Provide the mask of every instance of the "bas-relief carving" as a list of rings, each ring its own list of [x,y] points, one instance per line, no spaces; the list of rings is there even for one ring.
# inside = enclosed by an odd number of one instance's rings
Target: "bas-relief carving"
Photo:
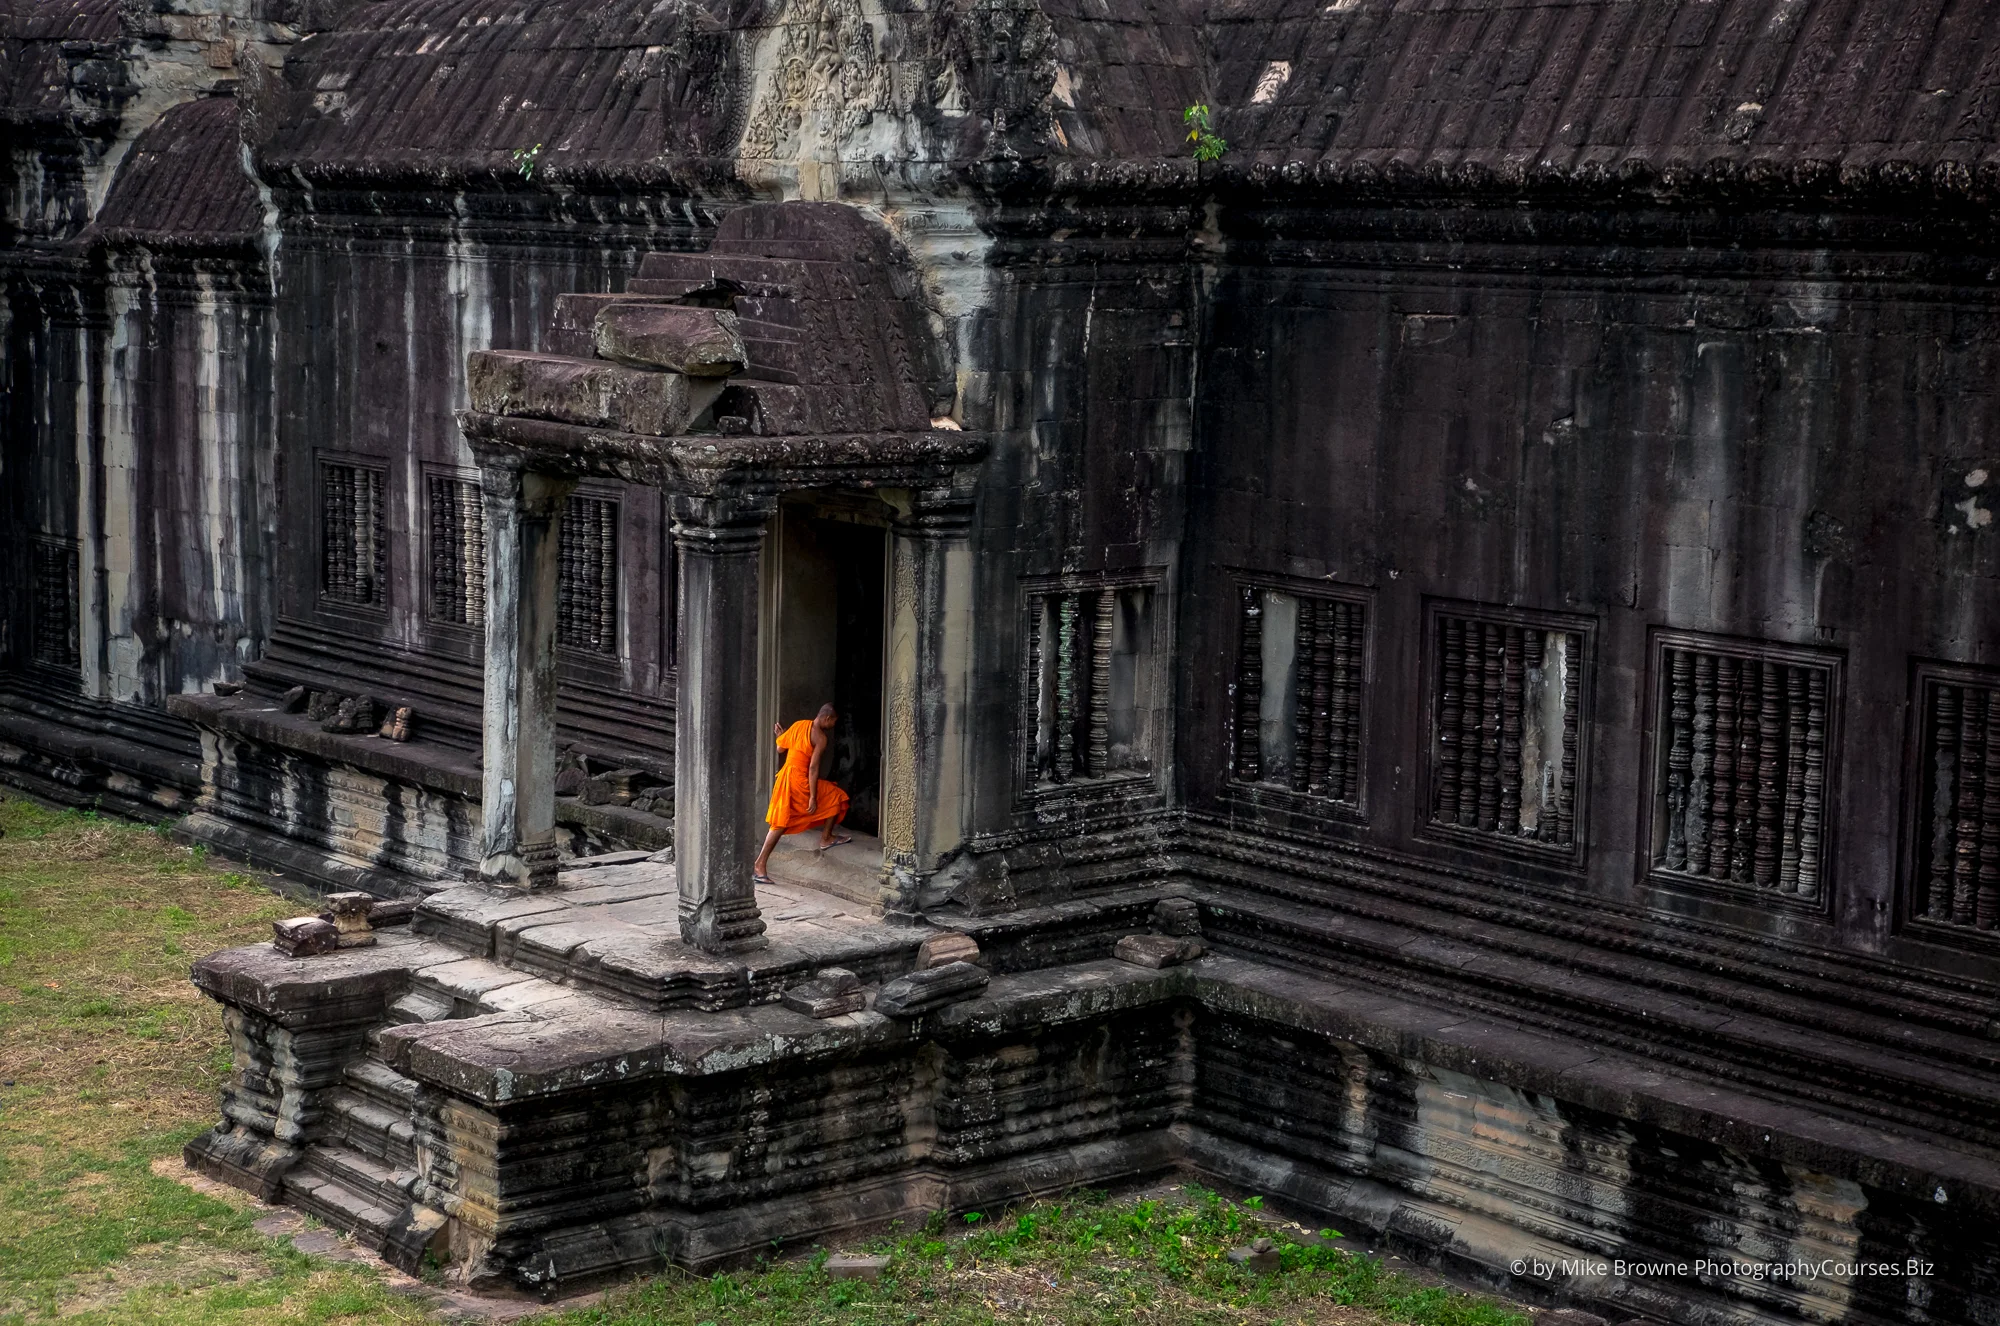
[[[1058,83],[1055,29],[1038,5],[1022,3],[893,10],[864,0],[787,0],[775,21],[758,39],[751,60],[754,92],[734,163],[739,179],[784,197],[817,200],[882,197],[901,207],[918,201],[899,176],[914,164],[926,176],[956,137],[976,98],[1000,103],[979,132],[992,155],[1010,155],[1014,142],[1037,143],[1056,129],[1052,116]]]

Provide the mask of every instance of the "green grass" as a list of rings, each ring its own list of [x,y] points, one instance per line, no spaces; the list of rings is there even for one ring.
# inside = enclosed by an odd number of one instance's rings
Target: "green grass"
[[[0,1127],[0,1326],[55,1318],[82,1323],[252,1324],[437,1321],[425,1303],[376,1267],[311,1258],[252,1229],[256,1205],[228,1191],[198,1192],[180,1180],[179,1148],[215,1118],[217,1091],[231,1069],[219,1008],[194,993],[186,969],[202,953],[269,937],[269,921],[299,911],[248,875],[226,870],[149,829],[74,811],[55,812],[9,797],[0,811]],[[1406,1323],[1410,1326],[1526,1326],[1522,1312],[1387,1272],[1381,1262],[1310,1241],[1259,1209],[1190,1186],[1140,1199],[1079,1195],[1000,1214],[934,1218],[920,1230],[884,1236],[866,1247],[892,1256],[880,1282],[828,1281],[818,1253],[707,1278],[672,1273],[612,1294],[603,1304],[542,1317],[548,1326],[967,1325],[1004,1321],[1070,1326],[1086,1323]],[[1263,1233],[1281,1248],[1282,1271],[1259,1277],[1229,1263],[1226,1252]]]
[[[1005,1320],[1076,1326],[1086,1323],[1409,1323],[1413,1326],[1526,1326],[1525,1312],[1387,1271],[1377,1258],[1352,1254],[1265,1215],[1257,1198],[1240,1204],[1189,1184],[1160,1196],[1120,1199],[1089,1193],[1026,1206],[990,1219],[978,1212],[955,1218],[935,1217],[921,1231],[877,1240],[867,1250],[891,1256],[880,1282],[830,1281],[820,1269],[826,1254],[713,1277],[668,1276],[614,1296],[606,1305],[555,1317],[548,1326],[832,1326],[904,1326],[908,1323],[967,1326]],[[1260,1236],[1271,1237],[1281,1256],[1281,1271],[1266,1276],[1230,1263],[1227,1252]]]
[[[244,875],[226,875],[149,829],[75,811],[54,812],[11,797],[0,808],[0,1060],[0,1326],[52,1318],[85,1323],[238,1323],[427,1320],[423,1310],[359,1267],[316,1261],[250,1229],[257,1213],[248,1203],[199,1194],[170,1175],[181,1145],[215,1118],[216,1092],[231,1067],[219,1009],[196,994],[186,978],[190,961],[212,949],[268,936],[269,920],[298,911]]]

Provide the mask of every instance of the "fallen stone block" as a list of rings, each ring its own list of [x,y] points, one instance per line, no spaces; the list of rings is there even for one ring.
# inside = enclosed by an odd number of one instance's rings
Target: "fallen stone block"
[[[375,899],[365,892],[342,892],[328,895],[328,910],[320,919],[330,922],[337,931],[337,948],[371,947],[377,942],[371,925],[371,912]]]
[[[651,371],[601,359],[579,359],[521,351],[480,351],[468,356],[468,396],[473,408],[487,413],[536,418],[647,435],[668,436],[684,432],[693,416],[711,402],[715,389],[674,372]]]
[[[694,377],[724,377],[743,371],[747,358],[735,313],[724,309],[657,304],[617,303],[600,308],[595,318],[593,340],[596,353],[604,359],[641,368],[664,369]]]
[[[369,696],[353,696],[341,700],[332,714],[321,722],[322,730],[339,733],[372,732],[377,726],[376,705]]]
[[[865,1005],[865,993],[858,978],[853,972],[840,968],[826,968],[817,973],[814,979],[789,988],[782,993],[781,1002],[784,1007],[817,1019],[822,1019],[860,1011]]]
[[[613,771],[603,776],[609,789],[611,800],[614,804],[629,805],[636,799],[639,787],[649,776],[639,769],[628,768]]]
[[[280,697],[279,708],[286,713],[297,713],[305,710],[310,700],[310,693],[304,685],[295,685],[284,692]]]
[[[342,697],[332,692],[311,691],[304,712],[307,718],[314,722],[325,722],[336,714]]]
[[[1185,898],[1166,898],[1159,901],[1153,910],[1152,929],[1159,934],[1173,936],[1198,936],[1201,932],[1199,905],[1194,900]]]
[[[369,925],[378,929],[386,926],[405,925],[410,923],[416,906],[415,902],[407,899],[379,899],[372,902],[368,915]]]
[[[273,945],[279,952],[292,957],[306,957],[332,952],[339,946],[339,931],[332,922],[317,916],[291,918],[273,922]]]
[[[980,956],[979,945],[970,936],[957,932],[931,936],[920,944],[917,955],[916,964],[918,970],[926,970],[956,962],[976,962]]]
[[[1280,1255],[1269,1238],[1258,1238],[1249,1245],[1230,1250],[1227,1255],[1229,1261],[1255,1273],[1262,1274],[1275,1273],[1280,1269],[1281,1263]]]
[[[1118,941],[1114,949],[1114,956],[1122,960],[1142,966],[1156,969],[1170,967],[1194,960],[1202,955],[1205,950],[1200,940],[1182,936],[1148,934],[1127,936]]]
[[[407,1274],[421,1274],[426,1252],[436,1252],[441,1258],[448,1253],[448,1218],[444,1213],[423,1205],[412,1204],[401,1212],[386,1233],[381,1249],[382,1259]]]
[[[875,1011],[891,1017],[911,1018],[933,1009],[980,996],[991,979],[983,969],[969,962],[958,961],[898,978],[883,986],[875,1001]]]
[[[378,733],[381,737],[398,742],[406,742],[410,739],[414,723],[414,709],[408,706],[399,706],[387,711]]]
[[[887,1255],[835,1254],[828,1257],[823,1268],[830,1280],[860,1280],[872,1282],[879,1280],[891,1260]]]
[[[596,315],[606,304],[621,303],[675,302],[666,298],[625,293],[564,293],[557,296],[546,329],[544,349],[551,354],[588,358],[594,354],[593,334]]]

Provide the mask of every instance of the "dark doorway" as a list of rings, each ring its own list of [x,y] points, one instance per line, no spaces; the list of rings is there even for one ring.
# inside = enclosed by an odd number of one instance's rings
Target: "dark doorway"
[[[820,516],[803,507],[788,507],[782,512],[777,564],[776,642],[777,722],[785,724],[810,716],[829,699],[840,715],[832,740],[831,767],[821,772],[848,792],[851,804],[846,823],[853,831],[878,835],[881,795],[886,557],[886,531],[878,526]]]
[[[878,527],[821,520],[813,522],[832,553],[838,573],[834,703],[842,719],[834,733],[836,755],[833,780],[848,791],[852,802],[847,824],[868,834],[878,834],[880,809],[885,557],[885,532]]]

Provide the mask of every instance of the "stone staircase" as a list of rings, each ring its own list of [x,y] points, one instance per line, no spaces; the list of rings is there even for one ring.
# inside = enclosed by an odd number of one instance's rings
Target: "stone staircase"
[[[383,1062],[378,1053],[380,1031],[386,1027],[443,1021],[461,1014],[457,1001],[448,991],[418,986],[391,1002],[385,1022],[370,1034],[368,1055],[346,1065],[340,1084],[322,1093],[316,1136],[284,1179],[284,1200],[380,1252],[389,1260],[409,1271],[420,1264],[424,1245],[408,1246],[421,1221],[415,1212],[426,1181],[419,1167],[416,1147],[420,1084]]]

